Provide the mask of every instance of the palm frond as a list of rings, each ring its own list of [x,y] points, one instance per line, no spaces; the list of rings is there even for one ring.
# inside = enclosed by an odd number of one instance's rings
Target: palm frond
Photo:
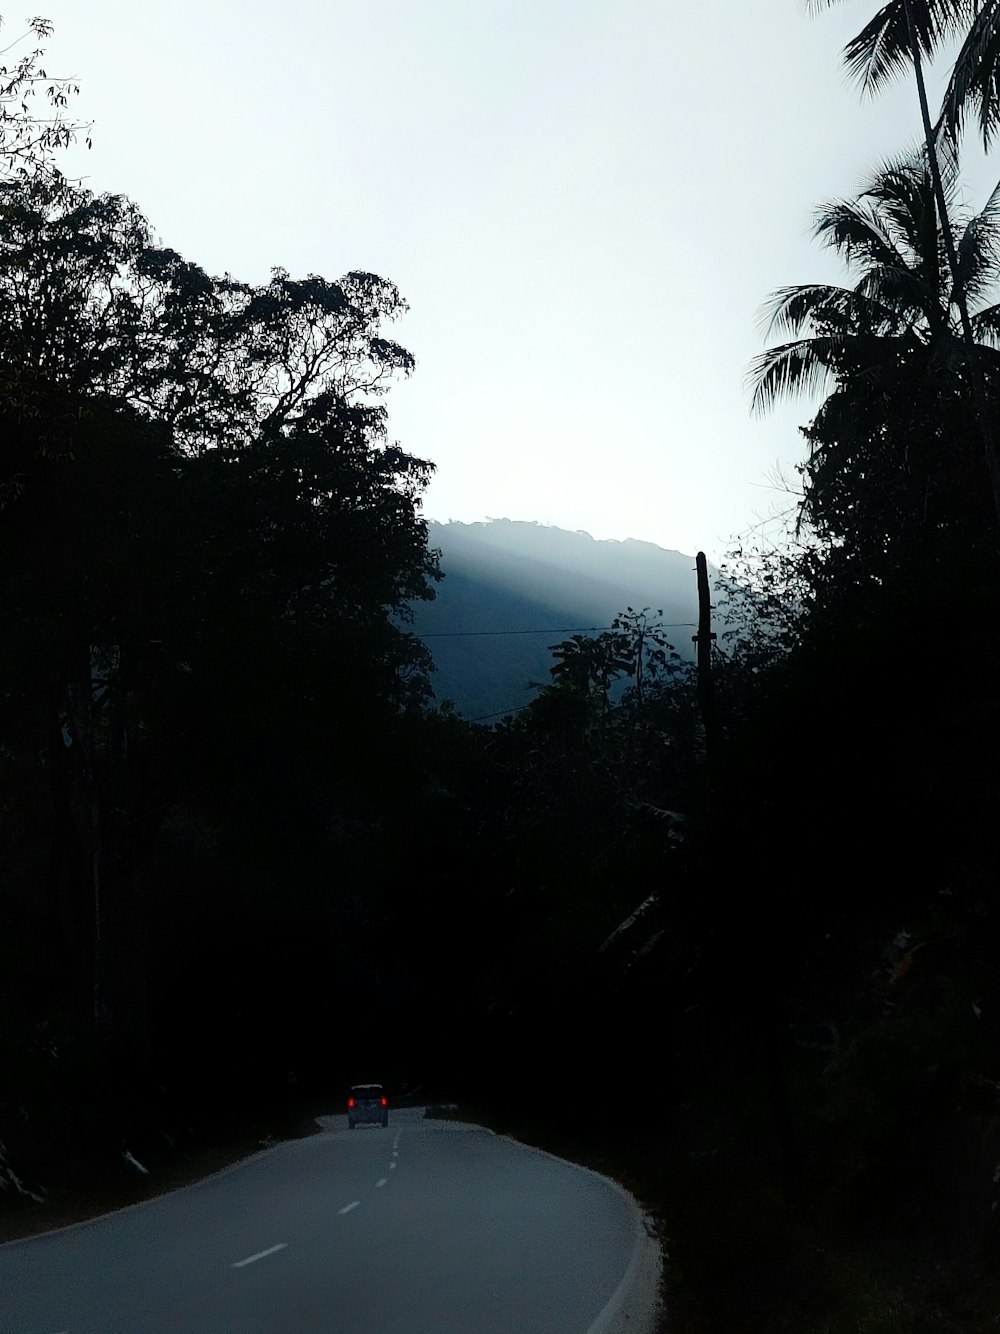
[[[767,338],[776,333],[799,334],[810,328],[839,327],[845,332],[849,331],[856,313],[857,295],[852,289],[826,284],[805,284],[781,288],[772,293],[763,304],[758,315],[758,324],[763,337]]]
[[[976,342],[994,347],[1000,347],[1000,304],[994,304],[970,315],[970,321]]]
[[[981,300],[1000,278],[1000,183],[992,192],[982,210],[969,221],[957,245],[957,279],[967,298],[973,301]],[[957,298],[953,289],[952,300]]]
[[[940,132],[940,121],[934,132],[934,149],[945,195],[950,214],[952,204],[957,195],[961,177],[961,164],[959,159],[958,144],[954,138]],[[928,163],[928,149],[926,143],[922,141],[918,153]]]
[[[986,0],[980,5],[976,5],[965,40],[957,57],[943,101],[941,120],[946,139],[956,143],[970,110],[977,110],[978,127],[984,146],[988,147],[1000,124],[1000,3],[996,0]]]
[[[895,267],[877,267],[867,272],[858,285],[858,295],[867,301],[871,314],[880,318],[868,320],[866,327],[869,332],[887,336],[897,332],[902,328],[911,327],[923,321],[932,327],[946,317],[939,304],[936,290],[927,283],[921,274],[910,269]]]
[[[907,256],[906,264],[926,283],[936,305],[946,311],[951,284],[950,267],[938,216],[932,175],[926,145],[918,149],[882,163],[865,185],[861,196],[871,206],[886,232]],[[943,155],[938,153],[946,207],[953,227],[962,228],[965,221],[955,206],[959,183],[957,158],[947,150]],[[933,318],[932,306],[925,307],[929,318]]]
[[[912,62],[904,5],[895,0],[880,11],[844,48],[843,60],[850,76],[859,85],[864,96],[874,97],[884,85],[908,69]]]
[[[933,232],[936,227],[937,216],[932,175],[924,152],[913,156],[886,162],[873,174],[863,191],[863,197],[877,203],[879,215],[888,220],[894,230],[917,255],[925,248],[928,228]],[[950,192],[945,185],[946,203],[953,203],[955,190],[953,183]]]
[[[860,86],[864,95],[873,97],[891,80],[911,67],[913,62],[913,50],[907,18],[907,3],[911,10],[917,45],[922,54],[931,55],[945,38],[963,29],[971,11],[969,0],[890,0],[844,48],[843,59],[850,75]]]
[[[839,252],[848,264],[883,265],[887,267],[907,267],[906,260],[872,204],[862,199],[827,202],[817,212],[812,234],[823,244]]]
[[[753,359],[747,373],[747,385],[751,390],[751,415],[758,416],[767,412],[782,398],[811,394],[823,391],[835,375],[844,339],[825,336],[798,340],[768,349]]]

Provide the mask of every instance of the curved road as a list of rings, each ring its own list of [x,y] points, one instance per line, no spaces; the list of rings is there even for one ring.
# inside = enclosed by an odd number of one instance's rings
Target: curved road
[[[394,1112],[390,1126],[336,1130],[278,1146],[202,1183],[69,1229],[0,1246],[0,1331],[4,1334],[294,1334],[369,1331],[380,1334],[610,1334],[624,1321],[632,1332],[653,1328],[634,1310],[623,1316],[638,1271],[645,1271],[644,1305],[656,1296],[648,1241],[638,1207],[617,1185],[579,1168],[471,1125],[423,1120],[417,1109]]]

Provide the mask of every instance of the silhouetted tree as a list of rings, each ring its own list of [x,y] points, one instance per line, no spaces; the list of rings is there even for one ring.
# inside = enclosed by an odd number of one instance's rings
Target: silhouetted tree
[[[427,697],[428,654],[403,627],[411,600],[428,596],[437,570],[416,505],[431,468],[387,440],[384,408],[377,400],[394,370],[409,371],[413,359],[380,330],[403,306],[393,285],[359,272],[333,284],[314,276],[298,282],[280,270],[261,288],[209,276],[153,242],[146,222],[129,202],[39,180],[6,185],[0,202],[0,405],[5,427],[0,462],[0,601],[6,626],[0,651],[0,760],[34,837],[18,876],[28,885],[39,875],[29,858],[43,858],[54,937],[65,940],[67,960],[87,961],[96,1024],[109,1032],[137,1022],[139,907],[134,881],[166,819],[196,810],[225,830],[228,848],[281,829],[267,872],[244,846],[242,886],[271,887],[282,850],[294,854],[297,828],[318,860],[323,825],[342,819],[360,790],[372,794],[399,715]]]
[[[867,93],[874,93],[899,72],[912,66],[918,96],[927,165],[937,214],[936,235],[939,229],[962,333],[970,357],[969,380],[991,485],[996,522],[1000,525],[1000,465],[982,373],[972,354],[976,339],[969,312],[964,277],[950,221],[947,174],[954,174],[954,155],[949,150],[947,164],[942,164],[937,133],[931,119],[923,70],[923,57],[935,51],[946,38],[965,31],[978,9],[978,0],[890,0],[845,49],[845,64]],[[841,0],[810,0],[812,9],[827,8]],[[968,70],[972,62],[971,54],[963,52],[963,68]],[[964,100],[953,93],[951,100],[953,107],[960,108]]]
[[[856,280],[851,287],[817,283],[778,290],[766,308],[769,329],[799,335],[760,354],[752,366],[753,407],[763,412],[778,396],[833,386],[805,434],[809,447],[800,517],[820,538],[845,578],[856,583],[882,578],[891,567],[899,574],[921,549],[940,557],[949,544],[990,541],[991,512],[977,501],[978,458],[969,379],[969,354],[961,334],[954,289],[945,263],[929,171],[923,159],[914,158],[883,166],[856,198],[823,205],[818,214],[814,234],[844,257]],[[1000,192],[995,191],[981,212],[971,217],[955,206],[957,182],[948,191],[960,235],[959,252],[964,290],[978,305],[971,318],[978,341],[974,353],[992,395],[998,382],[1000,309],[995,302]]]

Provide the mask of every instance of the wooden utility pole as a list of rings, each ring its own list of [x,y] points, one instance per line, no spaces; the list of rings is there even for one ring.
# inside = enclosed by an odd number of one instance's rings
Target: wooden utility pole
[[[699,604],[698,632],[692,638],[697,646],[697,695],[705,733],[705,755],[707,768],[711,774],[718,751],[719,729],[715,701],[712,671],[712,645],[717,636],[711,629],[711,601],[706,558],[704,552],[698,552],[696,556],[697,581]]]

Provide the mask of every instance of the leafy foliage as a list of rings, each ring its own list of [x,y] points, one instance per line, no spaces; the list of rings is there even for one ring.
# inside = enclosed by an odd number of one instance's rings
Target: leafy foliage
[[[86,146],[90,148],[89,125],[66,118],[70,102],[80,89],[72,79],[50,78],[40,63],[45,53],[43,47],[37,46],[11,63],[0,64],[0,158],[8,175],[25,176],[38,174],[58,178],[54,162],[54,154],[75,142],[80,134],[86,135]],[[49,20],[37,17],[29,20],[28,31],[0,52],[0,58],[11,55],[14,48],[27,38],[40,42],[51,36],[54,27]],[[37,114],[34,101],[40,90],[43,94],[46,114]]]

